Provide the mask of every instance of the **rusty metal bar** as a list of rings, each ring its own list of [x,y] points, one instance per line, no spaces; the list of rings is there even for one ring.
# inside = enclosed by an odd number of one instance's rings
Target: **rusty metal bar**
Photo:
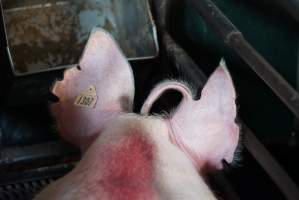
[[[272,90],[285,104],[299,120],[299,95],[297,91],[274,69],[245,39],[242,34],[230,21],[221,11],[211,0],[188,0],[192,3],[199,13],[205,20],[224,41],[227,45],[233,49],[250,67]]]

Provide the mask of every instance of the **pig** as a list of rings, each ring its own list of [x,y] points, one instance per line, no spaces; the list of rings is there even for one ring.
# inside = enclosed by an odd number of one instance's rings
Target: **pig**
[[[236,95],[232,80],[223,60],[206,83],[199,100],[194,100],[194,93],[186,83],[178,81],[165,81],[159,84],[154,88],[145,102],[139,114],[133,112],[134,80],[131,68],[125,57],[110,34],[101,29],[95,29],[91,34],[80,61],[79,67],[66,70],[63,80],[55,83],[51,92],[58,97],[59,101],[51,105],[51,111],[56,121],[58,131],[65,140],[81,149],[82,158],[72,171],[46,188],[34,198],[38,200],[151,200],[164,199],[181,200],[204,199],[217,199],[203,178],[208,171],[223,169],[222,161],[232,162],[239,139],[239,126],[235,123],[236,113]],[[183,97],[178,107],[166,116],[151,115],[150,110],[155,101],[167,90],[175,90],[181,93]]]

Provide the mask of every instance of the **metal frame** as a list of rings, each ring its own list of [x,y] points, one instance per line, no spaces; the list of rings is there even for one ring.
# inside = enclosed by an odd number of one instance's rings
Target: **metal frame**
[[[57,66],[53,68],[40,69],[35,71],[28,72],[24,72],[20,73],[21,72],[16,71],[16,67],[13,62],[13,59],[11,55],[11,48],[8,41],[8,37],[7,33],[8,33],[5,26],[5,19],[2,0],[0,0],[0,7],[1,11],[0,16],[0,23],[4,26],[0,27],[5,35],[3,38],[5,39],[4,41],[0,41],[0,45],[6,47],[7,55],[13,75],[17,77],[21,77],[29,75],[41,73],[46,72],[63,70],[68,68],[75,67],[79,64],[75,63],[61,66]],[[148,1],[143,1],[139,4],[145,6],[138,9],[141,10],[145,8],[147,10],[143,13],[146,13],[146,19],[148,20],[148,24],[144,23],[144,26],[147,25],[149,26],[145,28],[151,28],[151,34],[153,41],[153,47],[155,50],[154,54],[150,55],[143,55],[142,57],[138,57],[138,55],[133,56],[128,58],[129,61],[142,60],[151,59],[156,58],[159,54],[159,47],[157,39],[157,30],[154,23],[153,18],[151,15],[150,8]],[[124,27],[118,27],[119,29],[123,28],[124,30]],[[125,19],[127,18],[123,18],[121,19]],[[124,52],[126,52],[125,50],[124,48]],[[122,44],[122,42],[119,43]],[[134,6],[134,1],[133,4]]]
[[[232,48],[249,66],[272,90],[284,103],[299,120],[299,94],[265,59],[249,44],[242,34],[211,0],[190,0],[198,12],[213,30],[219,35],[226,45]]]
[[[32,163],[40,163],[57,164],[58,160],[70,161],[74,160],[78,160],[80,156],[79,150],[61,141],[55,141],[53,142],[43,143],[36,145],[27,146],[21,147],[16,147],[1,149],[0,154],[0,174],[7,171],[7,169],[18,168],[23,167],[28,164],[32,165]]]

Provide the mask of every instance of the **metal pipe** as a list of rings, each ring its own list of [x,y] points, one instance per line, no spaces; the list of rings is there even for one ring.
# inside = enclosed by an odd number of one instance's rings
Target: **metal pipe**
[[[189,56],[178,44],[174,42],[173,38],[170,36],[168,32],[165,32],[162,37],[163,37],[163,41],[164,47],[166,50],[167,57],[173,62],[173,64],[176,68],[183,76],[185,78],[193,84],[191,85],[195,88],[203,88],[206,82],[206,77],[204,74],[193,60]],[[201,91],[199,89],[199,94],[195,95],[199,97]]]
[[[0,43],[1,47],[7,47],[7,40],[5,30],[4,15],[4,13],[2,12],[4,12],[2,4],[2,1],[0,0],[0,34],[1,38]]]
[[[244,136],[244,144],[247,149],[256,160],[263,168],[288,200],[298,200],[299,198],[299,191],[297,186],[276,160],[273,157],[270,153],[259,141],[249,128],[243,123],[242,128]]]
[[[226,176],[226,174],[222,171],[216,171],[218,172],[214,172],[213,175],[212,180],[214,180],[216,182],[217,186],[221,192],[223,192],[225,196],[224,197],[225,199],[234,200],[240,200],[240,198],[234,189]]]
[[[299,0],[277,0],[276,2],[283,7],[286,12],[290,15],[298,22],[299,22]]]
[[[252,46],[246,41],[242,34],[230,21],[211,0],[190,0],[199,13],[205,20],[224,41],[227,45],[233,49],[250,67],[272,90],[285,104],[292,112],[299,120],[299,95],[297,91],[274,69]]]

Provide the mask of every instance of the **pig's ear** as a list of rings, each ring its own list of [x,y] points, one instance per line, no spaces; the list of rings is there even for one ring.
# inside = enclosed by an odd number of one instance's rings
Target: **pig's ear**
[[[170,116],[166,120],[169,126],[169,132],[172,142],[179,146],[194,162],[197,168],[201,170],[221,169],[223,159],[230,163],[233,159],[233,156],[238,143],[239,133],[239,127],[235,124],[236,112],[236,107],[235,100],[236,96],[234,87],[230,76],[225,65],[224,61],[222,61],[219,66],[209,79],[202,91],[201,98],[200,100],[193,100],[192,95],[188,87],[183,84],[176,82],[172,82],[164,83],[155,88],[148,99],[145,103],[142,109],[142,113],[144,114],[148,113],[153,102],[167,90],[176,90],[182,93],[183,98],[180,104]]]
[[[56,121],[58,130],[65,139],[71,143],[80,147],[85,146],[93,140],[101,130],[106,122],[111,119],[124,112],[131,112],[134,95],[134,81],[131,68],[125,57],[114,40],[108,33],[101,29],[95,29],[91,34],[79,63],[79,67],[67,70],[64,74],[64,79],[55,83],[52,91],[60,100],[51,106],[51,110]]]

